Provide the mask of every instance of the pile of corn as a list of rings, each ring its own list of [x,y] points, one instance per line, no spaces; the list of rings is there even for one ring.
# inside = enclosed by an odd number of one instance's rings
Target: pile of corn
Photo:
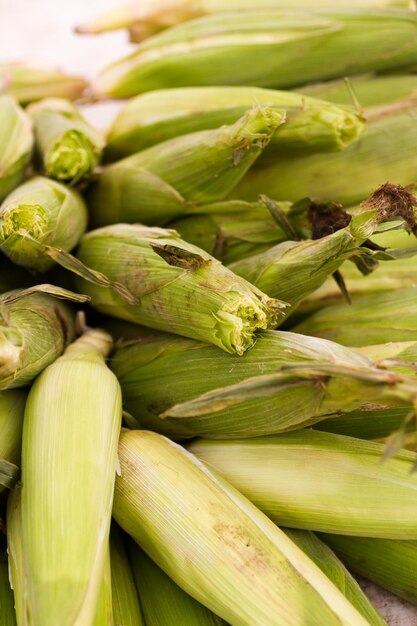
[[[251,0],[149,0],[119,9],[77,29],[88,34],[126,27],[138,45],[132,55],[104,69],[90,86],[82,78],[24,64],[0,64],[0,626],[380,626],[386,623],[352,576],[359,574],[417,605],[417,239],[417,36],[417,16],[405,0],[357,0],[335,10],[332,0],[260,0],[254,12]],[[90,98],[127,98],[105,138],[83,117],[83,103]]]

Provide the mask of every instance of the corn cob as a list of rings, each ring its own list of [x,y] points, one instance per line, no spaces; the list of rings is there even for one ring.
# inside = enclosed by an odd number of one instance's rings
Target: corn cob
[[[361,589],[359,585],[343,564],[326,544],[310,531],[284,528],[282,529],[285,533],[324,573],[338,588],[372,626],[387,626],[385,621],[368,599]]]
[[[0,550],[0,622],[2,626],[16,626],[16,618],[13,599],[13,593],[10,586],[8,568],[8,559],[6,550],[1,545]]]
[[[339,153],[319,154],[302,157],[278,158],[271,165],[251,170],[233,190],[231,197],[251,201],[256,200],[260,192],[276,200],[295,201],[308,196],[315,201],[337,201],[347,206],[352,205],[365,199],[378,186],[384,184],[387,180],[402,185],[414,184],[417,176],[417,156],[414,148],[417,140],[417,122],[416,117],[417,107],[410,107],[406,104],[402,111],[395,107],[387,107],[372,119],[368,117],[367,131],[356,142]]]
[[[67,75],[58,70],[51,68],[33,66],[31,63],[0,63],[0,93],[6,93],[15,97],[20,103],[25,104],[48,97],[59,97],[66,98],[73,100],[79,99],[87,86],[86,82],[83,78]]]
[[[13,98],[9,96],[0,96],[0,116],[2,121],[0,127],[0,201],[15,187],[17,186],[24,176],[25,170],[31,156],[34,141],[31,124],[30,120]]]
[[[417,601],[417,542],[385,539],[377,539],[361,537],[348,537],[326,534],[321,537],[339,556],[352,571],[363,576],[404,599],[416,605]]]
[[[277,127],[283,120],[283,115],[274,109],[255,107],[249,111],[233,125],[174,138],[138,153],[106,168],[92,187],[88,195],[89,206],[94,224],[101,225],[123,222],[141,222],[151,225],[165,223],[184,214],[190,206],[222,200],[235,186],[264,149]]]
[[[80,195],[75,191],[55,181],[42,177],[36,177],[20,186],[7,196],[0,207],[0,245],[2,250],[13,262],[28,268],[43,272],[49,269],[54,265],[55,261],[47,252],[49,247],[54,248],[58,247],[68,251],[75,247],[87,227],[87,208]]]
[[[99,311],[123,319],[161,330],[169,330],[175,333],[212,343],[226,351],[241,354],[253,344],[256,330],[276,325],[283,303],[270,298],[233,273],[200,249],[183,241],[172,231],[135,225],[120,224],[93,231],[84,236],[78,250],[78,260],[87,267],[96,270],[109,279],[125,286],[134,299],[135,305],[123,299],[114,289],[99,286],[82,279],[76,279],[80,289],[91,296],[93,306]]]
[[[113,513],[116,520],[163,570],[186,592],[222,618],[235,626],[295,626],[368,624],[312,561],[281,531],[248,501],[218,476],[211,473],[194,457],[179,446],[159,435],[145,431],[124,431],[121,436],[119,447],[121,474],[116,479]]]
[[[65,304],[55,298],[61,298],[84,303],[88,298],[51,285],[38,285],[24,290],[18,290],[7,292],[0,296],[1,323],[0,332],[0,390],[26,386],[46,367],[61,355],[68,343],[75,339],[75,319],[73,311]]]
[[[120,29],[129,28],[133,41],[140,41],[169,27],[201,16],[233,11],[244,11],[253,9],[253,2],[249,0],[230,0],[226,3],[216,0],[149,0],[117,6],[100,15],[91,21],[77,27],[75,31],[81,34],[97,34]],[[407,0],[351,0],[348,5],[353,8],[380,8],[385,7],[414,8],[414,2]],[[334,3],[330,0],[320,0],[313,3],[309,0],[298,0],[291,2],[291,8],[299,10],[314,10],[334,7]],[[288,9],[288,0],[258,0],[256,6],[257,10]]]
[[[225,622],[186,593],[155,564],[135,543],[131,542],[129,546],[129,554],[137,587],[146,621],[146,626],[197,626],[225,626]]]
[[[119,386],[114,376],[105,365],[104,359],[112,347],[110,336],[103,331],[89,330],[68,347],[64,355],[44,371],[31,388],[25,412],[22,449],[22,493],[21,510],[22,538],[27,596],[27,610],[33,624],[52,625],[91,624],[95,616],[107,551],[116,463],[117,443],[121,421],[121,395]],[[83,441],[81,447],[79,437],[82,423]]]
[[[336,304],[322,309],[295,327],[294,331],[332,340],[347,346],[363,346],[383,343],[391,341],[397,342],[417,340],[417,287],[411,287],[396,290],[391,292],[383,292],[366,295],[358,295],[353,300],[352,305]]]
[[[364,132],[364,121],[351,107],[339,107],[326,102],[294,93],[243,87],[208,87],[161,90],[141,95],[133,99],[124,106],[116,118],[107,136],[106,157],[110,160],[115,160],[129,155],[155,144],[181,135],[234,123],[253,105],[273,106],[285,116],[285,123],[279,126],[262,156],[262,161],[280,154],[325,152],[343,149]]]
[[[331,342],[280,331],[268,331],[260,333],[254,346],[242,358],[223,354],[213,347],[183,338],[138,329],[137,337],[115,351],[111,366],[122,386],[126,410],[131,414],[130,425],[144,427],[161,432],[175,439],[181,439],[199,435],[211,438],[246,437],[260,436],[297,429],[320,421],[333,414],[346,413],[370,403],[398,406],[410,406],[406,392],[402,393],[403,385],[414,387],[415,383],[397,373],[380,370],[367,358]]]
[[[123,535],[121,530],[114,524],[112,524],[110,543],[111,573],[113,612],[115,626],[143,626],[144,623],[133,576],[127,554]]]
[[[383,444],[322,432],[305,430],[266,438],[220,441],[197,440],[189,445],[188,449],[207,465],[213,468],[279,525],[346,535],[401,539],[417,539],[417,524],[412,510],[415,505],[413,493],[417,487],[417,476],[411,472],[417,458],[415,453],[402,450],[394,457],[382,464]]]
[[[42,168],[46,175],[65,183],[73,185],[84,179],[91,177],[100,159],[104,141],[100,134],[86,121],[76,107],[68,100],[56,98],[48,98],[31,105],[27,110],[33,122],[37,150]]]
[[[18,466],[20,466],[20,458],[23,420],[24,409],[27,395],[25,390],[9,390],[0,392],[0,492],[5,487],[12,487],[18,475]],[[0,604],[0,614],[1,612],[1,602]]]
[[[144,42],[130,55],[105,68],[92,86],[96,94],[117,97],[127,97],[155,89],[186,86],[237,85],[283,88],[295,87],[312,81],[325,80],[366,72],[412,67],[417,63],[417,20],[412,12],[388,10],[347,10],[323,11],[314,13],[278,11],[231,13],[200,18],[161,33]]]

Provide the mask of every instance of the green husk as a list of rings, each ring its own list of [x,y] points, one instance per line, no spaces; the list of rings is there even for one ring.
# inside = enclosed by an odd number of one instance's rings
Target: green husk
[[[118,97],[128,97],[151,90],[174,87],[214,85],[239,85],[282,88],[294,87],[313,81],[342,77],[349,74],[413,67],[417,62],[417,20],[412,12],[396,10],[357,10],[342,9],[316,12],[265,11],[230,13],[200,18],[161,33],[140,44],[133,53],[105,68],[94,82],[93,89],[97,94]]]
[[[417,606],[417,542],[396,540],[350,537],[334,535],[321,535],[322,539],[332,548],[343,562],[354,572],[372,581],[391,592],[412,603]]]
[[[113,616],[112,591],[112,584],[110,560],[110,552],[108,547],[106,554],[104,568],[104,572],[99,592],[96,610],[93,623],[93,626],[118,626],[117,622],[114,621]]]
[[[364,122],[352,107],[339,107],[320,100],[289,92],[242,87],[201,87],[192,88],[161,90],[141,95],[129,101],[118,114],[107,136],[106,157],[110,160],[116,160],[163,141],[185,134],[215,128],[223,124],[234,124],[250,107],[263,105],[275,108],[285,118],[285,123],[279,126],[272,137],[270,143],[261,158],[271,159],[280,154],[324,152],[342,150],[364,132]]]
[[[402,539],[417,539],[417,526],[415,520],[415,492],[417,488],[417,476],[412,471],[417,459],[416,453],[403,450],[381,464],[384,448],[383,444],[311,430],[303,430],[266,438],[220,441],[196,440],[187,448],[203,462],[214,469],[279,525],[331,533],[359,536]]]
[[[181,240],[175,232],[166,230],[135,225],[118,224],[93,231],[84,236],[80,244],[77,255],[82,264],[99,272],[113,282],[123,285],[132,298],[129,303],[113,288],[99,286],[84,279],[76,278],[79,289],[90,296],[92,305],[100,312],[160,330],[167,330],[182,335],[212,343],[226,351],[242,354],[254,343],[256,330],[275,326],[284,304],[267,296],[223,266],[204,251]]]
[[[131,542],[129,546],[129,554],[137,587],[146,621],[146,626],[198,626],[225,626],[225,622],[186,593],[149,558],[135,543]]]
[[[278,126],[284,119],[283,114],[272,108],[256,106],[249,110],[234,124],[174,138],[140,152],[107,167],[92,186],[88,194],[88,199],[92,220],[95,225],[103,225],[121,222],[141,222],[150,225],[161,225],[186,213],[192,206],[223,200],[233,189],[264,149]]]
[[[43,272],[49,269],[54,265],[55,261],[46,251],[46,247],[58,247],[66,251],[70,250],[75,247],[87,227],[87,221],[88,217],[86,205],[78,193],[53,180],[42,177],[36,177],[23,184],[16,189],[5,199],[0,207],[0,248],[12,261],[27,268]]]
[[[111,574],[113,613],[115,626],[144,626],[144,623],[131,567],[126,550],[124,537],[121,530],[113,523],[111,530],[110,542]]]
[[[0,392],[0,492],[5,487],[12,487],[17,479],[19,470],[20,462],[22,432],[24,411],[27,394],[25,390],[9,390]],[[1,601],[0,603],[0,614],[1,612]]]
[[[183,439],[199,435],[211,438],[246,437],[261,436],[301,428],[320,421],[333,414],[346,413],[371,403],[396,406],[411,406],[409,397],[414,395],[414,382],[388,370],[378,369],[371,360],[335,343],[282,331],[266,331],[259,333],[256,343],[242,358],[223,354],[213,347],[183,338],[138,329],[136,340],[129,338],[124,346],[119,346],[113,356],[111,366],[121,383],[126,411],[131,415],[129,423],[133,428],[140,426],[161,432],[175,439]]]
[[[27,624],[27,588],[25,582],[25,555],[22,544],[22,528],[21,505],[21,488],[19,487],[10,492],[7,502],[7,538],[9,562],[10,582],[13,591],[15,612],[16,616],[17,626],[22,626]]]
[[[0,96],[0,117],[1,121],[0,128],[0,201],[15,187],[20,183],[24,176],[26,168],[30,160],[32,152],[34,140],[30,119],[16,102],[14,98],[10,96]]]
[[[304,530],[288,529],[284,528],[283,530],[288,537],[311,559],[338,588],[352,604],[363,616],[371,626],[387,626],[386,622],[374,607],[363,592],[359,585],[343,564],[327,545],[317,537],[314,533]]]
[[[120,386],[105,364],[105,359],[112,346],[111,337],[102,330],[89,330],[67,348],[66,352],[40,375],[30,390],[25,412],[22,449],[22,544],[27,595],[27,610],[33,624],[56,625],[91,624],[94,620],[104,573],[108,544],[116,464],[117,446],[122,414]]]
[[[357,626],[368,623],[321,571],[296,545],[265,516],[220,477],[211,473],[192,455],[179,446],[157,434],[145,431],[124,431],[121,436],[119,447],[121,471],[116,480],[113,514],[116,520],[160,567],[186,592],[222,618],[235,626],[274,626],[353,625]]]
[[[83,78],[69,75],[53,68],[41,67],[35,66],[27,62],[10,62],[8,63],[0,63],[0,93],[6,93],[15,97],[20,103],[25,104],[45,98],[50,97],[59,97],[66,98],[73,100],[80,98],[87,86],[87,82]]]
[[[83,117],[77,108],[69,100],[56,98],[47,98],[30,106],[27,111],[33,122],[37,151],[42,168],[46,175],[61,182],[73,185],[91,176],[99,162],[104,145],[104,139]]]
[[[268,195],[276,200],[295,201],[306,196],[318,202],[337,201],[349,206],[362,201],[373,192],[375,188],[389,181],[404,186],[415,183],[417,176],[417,155],[415,149],[417,138],[417,108],[404,103],[403,107],[390,106],[378,112],[373,118],[368,116],[367,130],[357,141],[341,152],[275,159],[273,164],[260,168],[253,168],[233,190],[231,197],[249,201],[256,200],[260,193]]]
[[[83,303],[88,298],[63,289],[49,285],[38,285],[24,290],[14,290],[0,295],[0,390],[26,386],[45,368],[61,355],[65,348],[75,337],[75,315],[71,308],[58,299],[61,298]]]
[[[295,327],[293,331],[328,339],[347,346],[363,346],[390,342],[417,341],[417,287],[410,287],[384,292],[356,295],[352,299],[352,304],[340,303],[321,309]]]
[[[7,553],[2,541],[0,548],[0,622],[2,626],[16,626],[16,616],[14,606],[13,594],[9,580],[9,569]]]

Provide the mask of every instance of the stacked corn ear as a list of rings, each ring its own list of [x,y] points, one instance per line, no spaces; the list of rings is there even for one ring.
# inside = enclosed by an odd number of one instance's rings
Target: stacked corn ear
[[[175,333],[211,343],[228,352],[242,354],[255,342],[255,331],[275,326],[285,304],[278,300],[271,299],[246,281],[235,275],[218,261],[200,249],[185,242],[173,231],[136,225],[119,224],[92,231],[82,238],[77,255],[78,260],[86,267],[99,272],[111,281],[122,284],[133,298],[128,302],[114,289],[97,285],[84,278],[76,278],[80,291],[91,296],[91,303],[100,312],[160,330],[169,330]]]
[[[68,251],[75,247],[86,229],[88,216],[86,206],[81,196],[76,192],[56,181],[43,177],[36,177],[16,188],[12,193],[8,195],[0,206],[0,247],[4,254],[10,258],[16,264],[42,272],[51,268],[55,262],[53,254],[53,250],[49,253],[50,248],[59,248]]]
[[[328,339],[347,346],[363,346],[390,342],[415,341],[417,337],[417,287],[408,287],[392,291],[358,295],[353,298],[351,305],[341,303],[328,306],[318,311],[295,327],[294,331]]]
[[[131,566],[128,557],[126,549],[125,540],[122,531],[113,523],[111,528],[110,543],[111,579],[113,611],[113,615],[115,626],[143,626],[144,623],[138,595],[136,589]]]
[[[235,188],[231,196],[241,200],[254,201],[261,192],[276,200],[295,201],[308,196],[315,201],[337,201],[348,207],[362,201],[373,192],[376,187],[388,181],[402,185],[414,184],[417,176],[417,159],[414,147],[417,137],[417,124],[416,115],[417,107],[404,103],[402,107],[393,107],[389,105],[376,113],[374,117],[368,116],[367,130],[359,139],[341,152],[324,154],[276,158],[272,164],[251,170]]]
[[[326,535],[321,537],[338,555],[350,570],[357,574],[361,575],[393,593],[416,605],[417,601],[417,542],[387,539],[376,539],[364,537],[347,537],[339,535]]]
[[[0,546],[0,623],[4,626],[16,626],[16,616],[14,607],[13,592],[10,586],[9,575],[9,567],[6,549],[2,542]]]
[[[18,477],[18,472],[20,464],[21,445],[23,422],[23,418],[27,394],[25,390],[19,390],[0,391],[0,492],[5,487],[13,487],[15,482]]]
[[[415,381],[410,377],[379,368],[368,358],[332,342],[281,331],[266,331],[259,334],[256,342],[244,357],[222,354],[215,347],[175,336],[138,330],[136,340],[130,339],[116,350],[113,356],[111,366],[121,383],[126,410],[131,416],[129,423],[134,427],[140,425],[177,439],[199,436],[215,438],[254,437],[298,429],[320,421],[333,414],[343,414],[371,403],[393,406],[404,406],[411,410],[414,396]]]
[[[0,115],[1,119],[0,134],[0,201],[15,187],[16,187],[23,178],[32,153],[34,139],[30,120],[12,96],[4,95],[0,97]]]
[[[249,0],[229,0],[226,4],[220,0],[148,0],[146,1],[120,5],[101,14],[92,20],[77,27],[76,32],[83,34],[98,34],[111,31],[128,28],[131,35],[131,40],[139,42],[169,27],[201,16],[234,11],[245,11],[253,9],[253,2]],[[384,7],[409,8],[414,8],[414,3],[409,0],[353,0],[348,5],[353,8],[380,8]],[[291,3],[291,9],[302,10],[314,10],[334,7],[334,3],[330,0],[320,0],[314,3],[310,0],[296,0]],[[257,10],[288,9],[288,0],[259,0],[257,4]]]
[[[417,21],[413,12],[386,10],[357,10],[342,9],[316,12],[264,11],[249,11],[204,17],[170,29],[143,42],[131,55],[112,64],[103,70],[92,85],[97,94],[118,97],[128,97],[150,90],[183,86],[238,85],[281,88],[295,87],[313,81],[326,80],[369,71],[378,71],[412,67],[417,63]]]
[[[91,624],[96,614],[108,550],[108,541],[116,466],[117,443],[121,424],[121,396],[119,384],[104,362],[112,344],[110,336],[103,331],[89,330],[67,348],[66,352],[41,374],[31,388],[25,410],[22,451],[21,533],[21,568],[17,568],[15,589],[25,589],[25,611],[33,624]],[[78,436],[83,431],[82,443]]]
[[[288,537],[311,559],[340,590],[370,624],[376,626],[386,626],[386,622],[374,607],[363,592],[357,582],[331,549],[311,531],[284,528],[283,530]]]
[[[231,125],[173,138],[137,153],[105,168],[91,188],[87,196],[92,220],[95,225],[103,225],[121,222],[141,222],[151,225],[160,225],[185,214],[190,206],[223,200],[232,190],[259,156],[279,126],[284,120],[284,113],[273,108],[256,106],[249,110],[237,121]]]
[[[47,175],[64,183],[73,185],[84,179],[91,177],[100,159],[104,143],[102,136],[86,121],[78,110],[69,100],[56,98],[48,98],[31,105],[27,110],[33,122],[37,151],[42,169]]]
[[[198,440],[188,446],[189,450],[208,466],[212,467],[279,525],[331,533],[359,536],[398,539],[417,539],[417,528],[412,510],[415,505],[413,496],[417,483],[416,475],[411,472],[417,458],[415,453],[403,450],[385,462],[381,463],[384,446],[378,443],[323,432],[302,430],[273,437],[238,440],[218,441]]]
[[[119,452],[121,471],[116,480],[113,514],[116,520],[158,565],[185,591],[227,622],[241,626],[263,625],[312,626],[318,623],[324,625],[364,625],[368,623],[318,567],[281,531],[245,498],[218,476],[209,471],[192,455],[176,444],[157,434],[145,431],[123,431],[120,439]]]
[[[146,622],[146,626],[176,626],[180,624],[184,626],[225,626],[225,622],[185,592],[150,559],[135,543],[131,542],[129,546],[129,554]]]
[[[65,98],[72,100],[80,98],[87,86],[86,82],[82,77],[68,75],[54,68],[40,67],[28,63],[14,62],[12,63],[0,63],[0,94],[6,93],[12,95],[22,104],[27,104],[31,102],[50,97]]]
[[[75,316],[72,309],[59,299],[65,299],[77,302],[85,302],[87,297],[50,285],[39,285],[23,290],[14,290],[0,295],[0,390],[26,386],[46,367],[55,361],[62,353],[66,347],[75,337]]]
[[[132,99],[121,109],[108,133],[106,151],[106,156],[110,161],[122,158],[160,142],[185,134],[215,128],[224,124],[234,124],[251,106],[272,106],[285,115],[285,123],[277,128],[261,159],[271,159],[280,154],[326,152],[341,150],[361,135],[365,128],[363,119],[349,106],[342,107],[292,92],[243,87],[191,87],[191,88],[160,90],[144,94]]]

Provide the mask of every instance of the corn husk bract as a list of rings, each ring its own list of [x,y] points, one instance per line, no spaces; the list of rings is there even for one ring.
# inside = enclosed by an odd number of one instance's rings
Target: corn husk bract
[[[114,621],[116,626],[143,626],[144,624],[138,594],[136,589],[131,566],[128,557],[124,537],[122,532],[113,522],[111,530],[110,547],[112,597]]]
[[[20,183],[24,176],[26,168],[30,160],[32,152],[34,141],[31,122],[26,114],[17,103],[13,97],[6,95],[0,96],[0,117],[1,121],[0,128],[0,202],[15,187]]]

